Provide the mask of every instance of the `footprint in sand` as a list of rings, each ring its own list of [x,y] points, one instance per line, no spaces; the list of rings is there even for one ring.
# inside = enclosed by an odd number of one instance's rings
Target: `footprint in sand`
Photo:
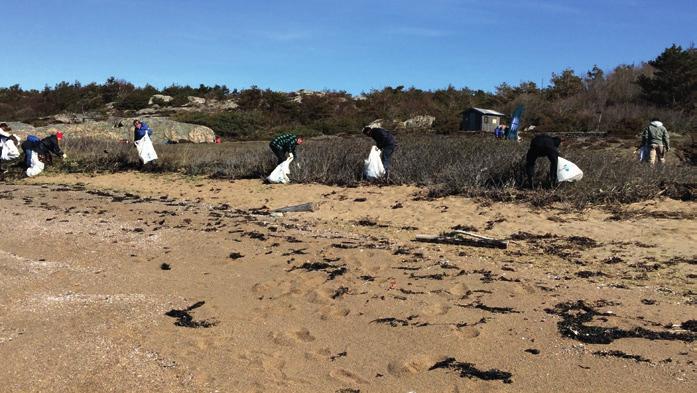
[[[294,346],[299,343],[306,342],[304,343],[315,341],[315,337],[310,333],[308,329],[304,328],[296,331],[288,332],[271,332],[269,335],[270,340],[275,344],[281,346]]]
[[[344,383],[355,384],[366,384],[367,380],[358,375],[358,374],[348,370],[339,368],[333,370],[329,373],[330,377],[331,377],[339,381]]]
[[[444,356],[430,355],[418,355],[408,359],[405,361],[392,361],[388,363],[387,369],[388,373],[394,376],[399,377],[409,374],[414,374],[424,372],[426,371],[436,363],[445,358]]]
[[[319,289],[313,289],[308,291],[305,296],[306,301],[310,303],[324,305],[330,303],[332,300],[331,296],[334,294],[334,290],[327,288],[321,288]]]
[[[349,308],[341,306],[331,305],[327,306],[321,308],[319,312],[321,320],[336,319],[341,318],[348,316],[351,312]]]
[[[453,295],[461,297],[467,295],[471,292],[470,288],[466,285],[462,283],[459,283],[448,289],[448,292],[452,294]]]
[[[472,339],[478,337],[480,334],[480,330],[475,327],[470,326],[460,327],[462,328],[454,327],[452,328],[452,332],[454,336],[460,339]]]
[[[310,342],[315,341],[315,337],[311,335],[311,334],[308,329],[304,328],[299,330],[292,333],[293,336],[298,340],[304,342]]]
[[[428,306],[421,310],[421,314],[425,316],[434,316],[445,315],[450,310],[451,306],[443,303],[436,303]]]
[[[330,348],[325,347],[315,351],[309,352],[305,352],[304,355],[305,359],[310,360],[319,361],[321,360],[325,360],[330,357],[332,353],[330,349]]]

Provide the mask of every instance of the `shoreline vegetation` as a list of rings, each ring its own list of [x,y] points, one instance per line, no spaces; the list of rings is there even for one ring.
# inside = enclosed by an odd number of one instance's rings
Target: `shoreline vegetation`
[[[631,144],[617,141],[614,145],[603,139],[578,141],[571,139],[562,142],[561,155],[577,164],[584,172],[583,181],[548,187],[548,160],[538,160],[535,189],[523,188],[524,172],[522,164],[528,144],[504,142],[485,136],[404,135],[400,139],[394,158],[391,178],[376,185],[416,185],[427,189],[427,198],[454,195],[484,198],[493,201],[518,201],[540,206],[560,202],[579,207],[588,205],[631,203],[662,196],[683,200],[695,200],[697,188],[697,167],[680,159],[679,154],[671,153],[665,166],[652,167],[637,161]],[[157,145],[158,163],[144,170],[156,173],[176,173],[220,179],[263,179],[274,169],[275,160],[265,141],[207,145],[187,144]],[[309,139],[299,150],[298,166],[292,165],[290,178],[293,183],[313,183],[353,188],[362,183],[363,160],[367,157],[371,144],[367,138],[350,137]],[[70,159],[56,164],[55,170],[69,173],[118,172],[141,169],[135,148],[131,144],[83,138],[65,140],[65,150],[69,152]]]

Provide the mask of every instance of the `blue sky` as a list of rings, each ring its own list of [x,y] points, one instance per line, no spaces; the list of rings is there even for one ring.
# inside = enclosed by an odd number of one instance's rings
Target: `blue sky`
[[[607,70],[619,65],[650,60],[673,43],[688,46],[697,39],[697,3],[693,0],[432,0],[426,1],[404,0],[247,0],[0,0],[0,87],[18,83],[27,88],[41,88],[61,81],[102,82],[112,75],[140,85],[147,83],[162,87],[172,84],[225,84],[234,89],[252,85],[286,91],[302,88],[344,90],[354,93],[387,86],[406,85],[430,90],[450,85],[490,90],[502,82],[517,84],[522,81],[548,82],[552,73],[570,67],[582,74],[596,64]]]

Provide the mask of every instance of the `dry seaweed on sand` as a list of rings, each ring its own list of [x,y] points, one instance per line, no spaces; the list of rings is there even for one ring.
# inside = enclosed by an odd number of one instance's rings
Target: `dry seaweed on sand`
[[[512,373],[496,369],[485,370],[481,370],[475,367],[475,365],[471,363],[459,362],[454,358],[450,357],[433,365],[429,370],[430,371],[438,369],[448,369],[459,373],[460,377],[472,379],[473,378],[490,381],[495,380],[499,380],[507,384],[512,383]]]
[[[615,315],[598,311],[581,300],[575,302],[560,303],[553,308],[544,309],[548,314],[557,315],[563,319],[557,323],[560,334],[565,337],[570,338],[589,344],[609,344],[618,339],[627,338],[638,338],[650,340],[662,340],[692,342],[697,340],[697,334],[689,332],[655,331],[639,327],[628,330],[614,327],[587,326],[596,317],[609,317]]]
[[[610,351],[599,351],[593,352],[593,355],[604,357],[613,357],[625,359],[633,360],[637,362],[645,362],[650,363],[650,360],[643,357],[639,355],[633,355],[625,353],[621,351],[615,350]]]
[[[199,301],[188,307],[186,309],[180,310],[173,309],[164,314],[167,316],[172,317],[178,319],[175,323],[176,327],[177,326],[192,328],[209,328],[214,326],[218,324],[218,322],[214,320],[200,320],[198,321],[193,319],[189,312],[204,305],[206,301]]]
[[[322,271],[327,273],[327,280],[334,280],[338,276],[345,274],[349,270],[344,266],[336,266],[326,262],[306,262],[299,266],[295,266],[291,267],[288,271],[289,272],[300,269],[307,271]]]

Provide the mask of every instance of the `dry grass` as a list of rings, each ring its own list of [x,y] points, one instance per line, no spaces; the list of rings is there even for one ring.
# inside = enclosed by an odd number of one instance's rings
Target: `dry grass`
[[[629,148],[590,147],[572,142],[562,144],[562,156],[577,164],[585,172],[584,179],[578,183],[550,187],[546,184],[548,164],[543,158],[538,161],[538,181],[534,190],[524,189],[522,163],[528,144],[504,142],[477,136],[400,136],[398,147],[393,157],[393,170],[388,184],[414,184],[427,187],[432,197],[456,194],[512,201],[519,200],[541,205],[553,202],[566,202],[579,206],[602,203],[625,203],[654,198],[659,195],[692,200],[697,188],[697,167],[679,161],[673,156],[666,167],[657,169],[635,162]],[[251,178],[262,178],[274,169],[275,160],[265,141],[216,145],[201,145],[185,144],[156,146],[160,159],[157,165],[147,170],[234,179]],[[338,138],[312,139],[298,149],[300,168],[293,166],[291,176],[293,182],[353,186],[362,181],[362,167],[371,145],[370,140],[358,137]],[[140,167],[134,146],[111,142],[83,139],[68,141],[65,148],[72,159],[57,168],[69,172],[134,170]]]

